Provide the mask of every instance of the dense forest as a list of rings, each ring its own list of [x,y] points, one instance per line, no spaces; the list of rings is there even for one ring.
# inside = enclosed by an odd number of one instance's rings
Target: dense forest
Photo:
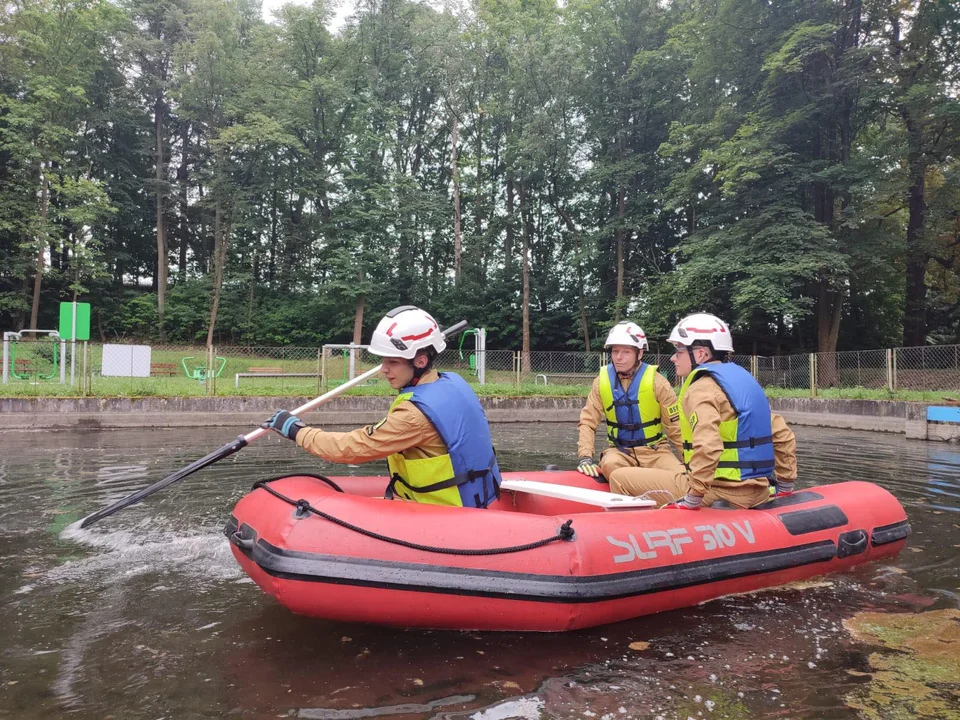
[[[0,330],[54,327],[59,300],[92,301],[95,335],[105,338],[307,345],[360,339],[386,309],[405,302],[421,304],[447,323],[463,318],[488,329],[490,348],[596,350],[611,322],[629,315],[658,336],[686,311],[712,310],[761,343],[760,351],[829,350],[960,342],[960,4],[953,0],[566,0],[465,0],[462,5],[390,0],[362,0],[343,26],[332,33],[333,3],[288,4],[266,21],[256,0],[2,0],[0,22]]]

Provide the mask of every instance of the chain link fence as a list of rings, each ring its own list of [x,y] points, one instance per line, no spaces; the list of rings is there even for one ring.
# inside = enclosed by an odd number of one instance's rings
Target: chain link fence
[[[949,346],[931,346],[904,348],[898,348],[891,351],[892,359],[892,389],[897,390],[909,390],[936,391],[949,389],[956,393],[960,387],[960,344]]]
[[[518,353],[519,361],[518,384],[547,384],[589,387],[606,361],[603,353],[591,352],[544,351],[540,352]]]
[[[72,342],[34,336],[5,342],[3,395],[187,396],[206,395],[276,395],[317,396],[377,366],[382,361],[365,346],[282,347],[220,346],[213,348],[192,345]],[[912,392],[924,394],[920,399],[955,398],[960,392],[960,345],[937,346],[774,356],[734,355],[730,359],[751,372],[764,387],[834,397],[885,397],[897,392],[899,397]],[[603,352],[534,351],[455,349],[450,347],[436,359],[438,370],[456,372],[472,384],[488,384],[490,392],[541,392],[586,393],[609,357]],[[654,343],[644,357],[675,385],[679,383],[670,359],[671,347]],[[380,375],[367,380],[360,392],[390,394],[389,384]]]
[[[757,358],[755,375],[762,386],[770,388],[793,389],[810,388],[810,366],[809,355],[787,355],[785,356],[754,356]]]

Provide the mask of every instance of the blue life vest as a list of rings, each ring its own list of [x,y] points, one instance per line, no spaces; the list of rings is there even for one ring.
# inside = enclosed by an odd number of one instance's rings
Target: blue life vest
[[[655,394],[654,385],[658,367],[642,361],[627,389],[623,389],[620,379],[612,363],[601,369],[598,388],[608,428],[607,433],[609,443],[622,450],[655,445],[663,439],[660,403]]]
[[[723,443],[723,449],[714,479],[732,481],[774,477],[774,454],[771,413],[769,402],[761,386],[749,372],[735,363],[719,363],[713,362],[697,366],[685,383],[684,390],[698,377],[709,374],[724,392],[737,416],[735,420],[722,422],[719,429]],[[684,436],[684,447],[685,461],[689,463],[689,453],[693,452],[692,440]]]
[[[404,400],[412,402],[430,421],[447,447],[449,455],[419,460],[407,460],[399,453],[388,458],[392,476],[388,494],[395,488],[399,495],[421,502],[468,507],[485,508],[499,495],[501,476],[494,449],[487,419],[478,399],[468,383],[455,373],[440,373],[438,381],[405,387],[393,406]]]

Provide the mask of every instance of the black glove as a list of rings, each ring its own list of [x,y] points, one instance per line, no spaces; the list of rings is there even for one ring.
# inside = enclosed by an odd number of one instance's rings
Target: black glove
[[[279,410],[268,420],[260,426],[265,429],[271,429],[288,438],[295,441],[298,431],[304,427],[304,425],[297,416],[292,414],[285,410]]]

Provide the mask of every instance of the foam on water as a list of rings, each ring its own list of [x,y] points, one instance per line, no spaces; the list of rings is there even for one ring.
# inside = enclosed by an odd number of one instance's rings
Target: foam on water
[[[66,526],[59,538],[100,551],[83,559],[71,560],[46,570],[43,575],[16,591],[20,593],[29,592],[39,585],[79,582],[88,583],[93,575],[108,584],[144,574],[175,571],[192,579],[216,582],[237,580],[243,576],[242,571],[233,559],[229,545],[218,528],[199,528],[180,533],[167,530],[155,530],[165,525],[158,518],[143,520],[132,528],[106,531],[99,529],[81,529],[79,521]]]

